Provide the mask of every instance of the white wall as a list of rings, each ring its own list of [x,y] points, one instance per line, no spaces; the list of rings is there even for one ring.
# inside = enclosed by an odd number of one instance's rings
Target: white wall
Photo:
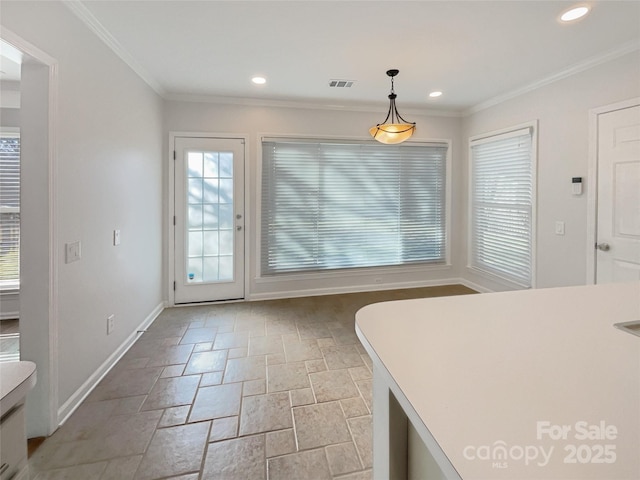
[[[36,345],[45,344],[54,336],[58,346],[58,382],[51,388],[59,393],[54,407],[58,418],[68,412],[105,367],[105,363],[130,337],[141,324],[162,307],[162,144],[162,102],[154,92],[60,2],[3,2],[1,25],[58,61],[57,112],[53,112],[57,130],[57,151],[54,222],[57,249],[53,254],[57,263],[57,330],[48,331],[47,305],[21,320],[23,358],[28,360]],[[44,238],[24,231],[23,250],[39,251],[46,259],[48,198],[35,205],[28,200],[38,192],[28,187],[23,193],[23,222],[45,225]],[[37,419],[39,411],[49,409],[45,401],[39,401],[27,413],[29,436],[51,433],[44,419]],[[46,153],[37,157],[27,157],[28,144],[39,140],[27,136],[29,118],[23,113],[23,164],[42,162],[37,168],[46,170]],[[73,241],[82,241],[82,260],[65,265],[64,244]],[[46,357],[38,359],[38,378],[45,380],[48,368]],[[115,313],[116,329],[110,336],[106,336],[106,317]],[[122,245],[112,246],[112,230],[121,229]],[[23,289],[21,310],[33,301]],[[31,258],[22,259],[28,270]],[[46,269],[40,269],[40,276],[47,277]],[[25,183],[31,183],[27,167]],[[23,94],[23,105],[29,101]]]
[[[537,241],[537,287],[552,287],[584,284],[586,280],[587,262],[587,188],[580,197],[571,195],[571,177],[582,177],[584,186],[588,184],[589,110],[601,106],[640,96],[640,62],[637,51],[468,116],[463,123],[463,137],[467,139],[472,136],[535,120],[539,122],[538,138]],[[463,269],[464,278],[492,290],[504,290],[508,287]],[[564,236],[555,235],[554,229],[557,219],[566,223]],[[460,185],[461,201],[466,203],[468,187],[466,182]],[[466,247],[458,253],[466,266]],[[466,239],[466,217],[461,225]],[[464,161],[464,178],[466,179],[468,163]],[[468,146],[464,154],[468,156]]]
[[[369,139],[368,128],[382,118],[388,106],[382,104],[378,110],[367,112],[355,112],[319,109],[229,105],[175,101],[166,101],[164,113],[165,142],[168,142],[169,132],[195,132],[249,135],[248,149],[249,171],[247,176],[250,195],[247,214],[249,224],[245,226],[248,237],[248,261],[250,265],[250,295],[252,299],[369,289],[438,284],[457,279],[460,270],[456,255],[452,255],[452,265],[448,267],[390,268],[351,274],[328,274],[320,278],[296,277],[266,281],[257,278],[257,246],[256,242],[257,206],[256,194],[259,183],[258,173],[260,135],[301,135]],[[403,111],[404,116],[417,123],[416,140],[452,140],[452,174],[454,186],[461,181],[462,144],[460,134],[461,119],[457,117],[433,116],[409,114]],[[453,225],[457,225],[462,214],[459,199],[454,196],[451,208]],[[459,251],[461,247],[461,237],[452,234],[452,251]]]

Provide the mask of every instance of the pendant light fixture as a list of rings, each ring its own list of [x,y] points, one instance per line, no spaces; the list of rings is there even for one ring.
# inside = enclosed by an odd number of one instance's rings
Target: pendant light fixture
[[[394,91],[394,78],[400,71],[396,69],[392,69],[385,72],[391,79],[391,91],[388,97],[390,101],[390,107],[386,118],[382,123],[370,128],[369,132],[375,140],[385,144],[397,144],[403,142],[411,137],[415,131],[416,126],[415,122],[411,123],[404,120],[398,112],[395,102],[397,96]]]

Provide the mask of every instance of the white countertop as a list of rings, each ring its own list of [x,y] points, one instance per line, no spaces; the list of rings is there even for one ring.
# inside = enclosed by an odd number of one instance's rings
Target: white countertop
[[[36,366],[33,362],[27,361],[20,361],[16,362],[6,362],[0,363],[0,417],[10,410],[16,405],[24,401],[27,393],[36,384]]]
[[[640,283],[562,288],[397,301],[375,304],[363,308],[356,314],[356,329],[367,350],[386,369],[421,421],[415,427],[424,440],[430,433],[462,478],[541,478],[640,479],[640,337],[614,328],[613,323],[640,320]],[[585,429],[598,438],[582,439]],[[527,451],[532,459],[518,458]]]

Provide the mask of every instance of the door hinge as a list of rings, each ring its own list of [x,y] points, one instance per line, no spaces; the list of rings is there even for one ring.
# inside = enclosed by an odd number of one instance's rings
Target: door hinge
[[[173,289],[175,292],[176,288],[176,281],[174,281],[173,284]]]
[[[176,217],[174,214],[173,219],[173,226],[177,225],[176,224]]]
[[[173,159],[176,160],[176,152],[174,149],[173,154]]]

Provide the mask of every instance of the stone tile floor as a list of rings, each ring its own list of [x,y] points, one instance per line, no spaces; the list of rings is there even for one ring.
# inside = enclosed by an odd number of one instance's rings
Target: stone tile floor
[[[473,293],[463,286],[450,286],[266,301],[169,308],[160,315],[61,428],[48,438],[29,460],[33,480],[145,480],[171,478],[186,480],[207,479],[235,480],[320,480],[325,479],[368,480],[372,478],[372,382],[371,361],[356,337],[354,326],[355,313],[361,306],[385,300]]]

